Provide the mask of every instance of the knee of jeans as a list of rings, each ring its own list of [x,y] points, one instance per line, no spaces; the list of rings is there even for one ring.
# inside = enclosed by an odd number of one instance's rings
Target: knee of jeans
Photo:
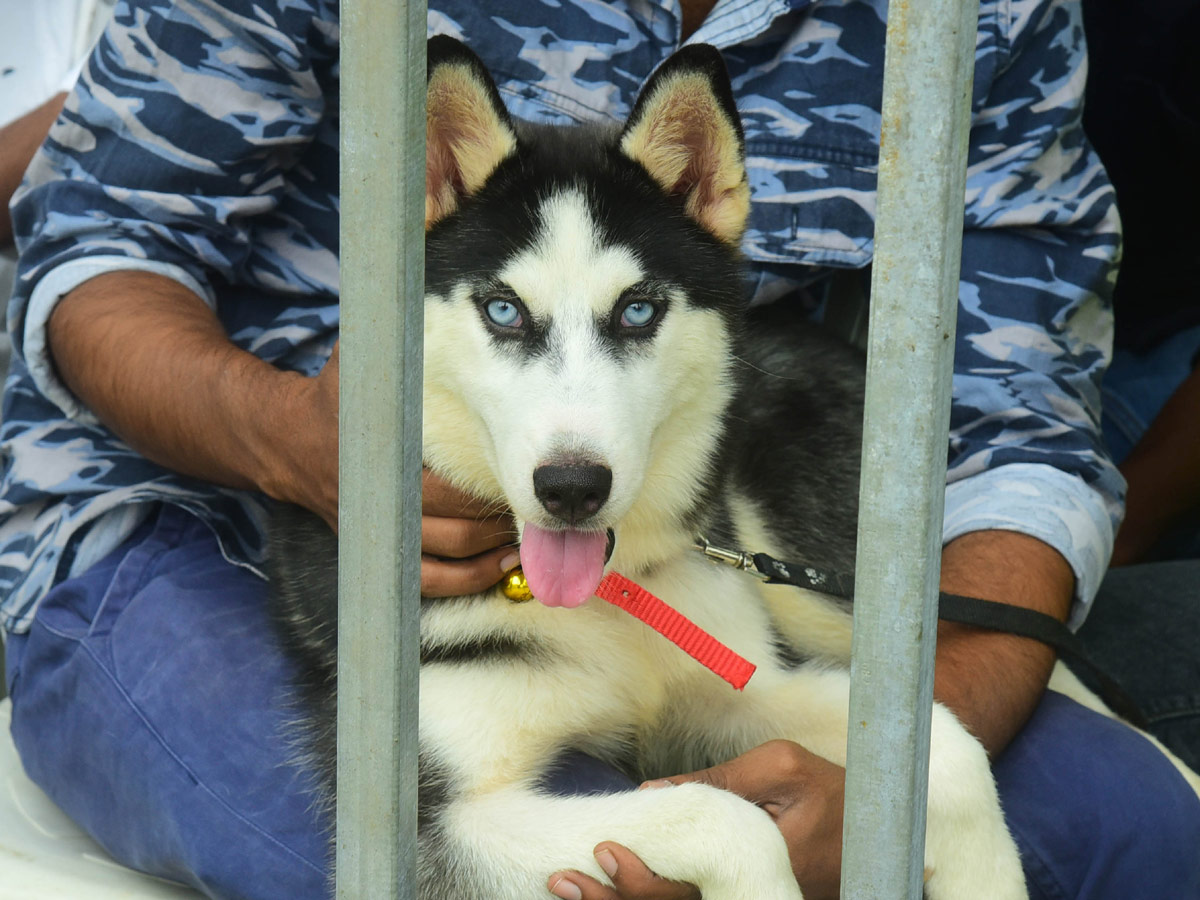
[[[1195,849],[1200,847],[1200,798],[1171,760],[1148,739],[1130,729],[1123,741],[1098,749],[1097,779],[1098,810],[1105,818],[1107,831],[1123,844],[1144,842],[1149,837],[1164,854],[1187,854],[1200,861]],[[1112,790],[1103,790],[1106,784],[1112,785]]]
[[[1124,724],[1089,711],[1059,695],[1049,693],[1026,728],[994,766],[1009,823],[1028,863],[1061,885],[1067,896],[1116,897],[1122,889],[1134,890],[1125,896],[1200,896],[1200,874],[1200,800],[1171,762],[1147,739]],[[1076,893],[1084,885],[1104,881],[1114,891]],[[1147,877],[1158,886],[1147,886]]]

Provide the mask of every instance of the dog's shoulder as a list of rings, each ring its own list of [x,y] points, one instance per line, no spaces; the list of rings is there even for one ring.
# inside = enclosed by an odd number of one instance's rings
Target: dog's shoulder
[[[860,461],[865,363],[864,354],[789,310],[768,308],[752,311],[738,346],[737,392],[731,408],[722,453],[728,499],[754,508],[763,527],[771,533],[775,547],[797,561],[810,561],[835,570],[853,571]]]

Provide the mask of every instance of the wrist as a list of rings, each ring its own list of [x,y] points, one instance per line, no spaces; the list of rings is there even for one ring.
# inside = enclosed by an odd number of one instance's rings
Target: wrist
[[[252,478],[256,487],[273,499],[302,506],[318,514],[336,531],[338,492],[338,426],[336,368],[313,378],[281,370],[255,359],[255,363],[267,371],[251,374],[251,383],[262,384],[262,393],[256,394],[244,434],[248,435],[247,458],[252,461]]]
[[[777,819],[787,841],[794,874],[806,900],[835,900],[839,897],[843,842],[845,790],[845,767],[810,754],[808,759],[788,774],[789,790],[792,802],[789,808],[780,812]],[[768,812],[772,812],[768,805],[763,805]]]
[[[238,408],[236,418],[244,423],[239,432],[245,436],[246,475],[258,490],[274,499],[304,505],[305,485],[303,462],[308,455],[305,441],[311,430],[304,427],[312,406],[313,380],[298,373],[280,370],[256,359],[262,369],[233,375],[236,380],[255,385],[253,395],[249,396],[234,389],[230,399]],[[259,368],[252,362],[247,365],[247,371]]]
[[[1053,649],[1033,639],[941,621],[938,629],[934,697],[951,709],[994,758],[1004,748],[1029,717],[1044,691],[1056,658]],[[1046,543],[1021,533],[995,530],[969,533],[949,543],[943,550],[941,587],[942,591],[1025,607],[1065,621],[1074,595],[1074,573],[1064,557]]]

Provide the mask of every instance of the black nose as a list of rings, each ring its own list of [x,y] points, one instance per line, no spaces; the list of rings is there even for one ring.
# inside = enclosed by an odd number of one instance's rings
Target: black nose
[[[605,466],[590,464],[575,465],[543,465],[534,470],[533,477],[535,494],[547,512],[573,525],[592,517],[606,502],[611,488],[612,472]]]

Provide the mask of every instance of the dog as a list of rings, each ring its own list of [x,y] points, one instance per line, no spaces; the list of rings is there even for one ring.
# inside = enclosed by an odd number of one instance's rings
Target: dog
[[[761,583],[734,569],[715,566],[692,548],[697,538],[853,571],[863,382],[863,359],[820,333],[748,318],[739,243],[750,210],[741,127],[722,60],[711,46],[685,46],[652,74],[623,127],[552,127],[513,120],[482,62],[463,44],[442,35],[428,44],[426,259],[423,455],[427,467],[479,498],[512,509],[521,529],[521,562],[537,602],[510,602],[498,587],[476,596],[423,602],[421,615],[419,885],[420,900],[481,896],[501,900],[543,898],[550,873],[572,867],[604,880],[591,851],[603,839],[626,844],[662,877],[695,884],[707,900],[801,900],[785,843],[767,813],[736,795],[702,784],[592,796],[553,796],[539,784],[563,752],[582,751],[642,780],[710,766],[776,737],[789,739],[838,764],[845,764],[851,619],[848,603],[817,593]],[[1023,900],[1027,895],[1018,851],[1006,827],[985,751],[947,709],[935,703],[932,722],[925,863],[930,900]],[[337,539],[315,515],[281,507],[271,525],[272,614],[301,670],[309,743],[329,798],[334,791]],[[593,595],[606,570],[632,578],[759,667],[741,694],[641,623]]]

